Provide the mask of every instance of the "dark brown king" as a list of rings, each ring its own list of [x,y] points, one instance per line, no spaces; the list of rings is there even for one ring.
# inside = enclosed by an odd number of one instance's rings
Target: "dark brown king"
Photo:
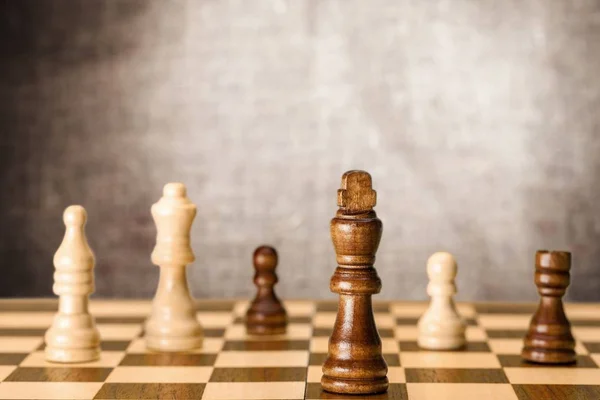
[[[275,270],[278,262],[278,258],[276,250],[269,246],[261,246],[256,249],[253,256],[253,262],[255,270],[254,282],[258,289],[257,294],[246,314],[246,328],[248,334],[263,335],[282,334],[286,332],[287,318],[286,311],[274,291],[274,286],[278,280]]]
[[[371,176],[365,171],[350,171],[343,174],[340,191],[338,190],[338,210],[330,225],[331,235],[337,258],[338,265],[331,279],[330,286],[331,291],[339,294],[338,312],[332,334],[329,341],[328,356],[323,365],[323,376],[321,382],[323,389],[330,392],[345,394],[370,394],[384,392],[388,389],[387,366],[382,356],[381,342],[374,319],[371,300],[372,295],[381,292],[381,281],[373,265],[382,233],[382,224],[373,209],[376,203],[376,193],[372,188]]]
[[[543,250],[536,253],[536,259],[535,282],[541,298],[538,308],[531,321],[527,335],[525,336],[522,354],[523,359],[532,362],[546,364],[562,364],[575,362],[574,339],[571,332],[570,325],[563,308],[562,298],[570,282],[571,256],[570,252],[548,251]]]

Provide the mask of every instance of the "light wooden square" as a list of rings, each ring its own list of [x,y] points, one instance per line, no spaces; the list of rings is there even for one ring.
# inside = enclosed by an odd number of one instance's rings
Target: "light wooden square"
[[[391,314],[387,313],[374,313],[374,317],[377,328],[381,329],[384,328],[394,328],[396,324],[395,323],[395,319]]]
[[[140,367],[120,366],[113,370],[106,380],[106,382],[133,383],[207,383],[209,380],[214,367],[202,366],[197,367],[187,366],[170,366],[166,367],[154,366],[144,366]]]
[[[202,327],[207,328],[225,328],[233,323],[233,315],[230,311],[224,312],[209,312],[203,311],[196,313],[197,318],[202,326]]]
[[[600,369],[596,368],[547,368],[539,367],[537,368],[504,368],[506,375],[512,384],[542,384],[547,385],[551,384],[570,385],[596,385],[600,384]]]
[[[43,337],[29,337],[9,336],[0,337],[0,353],[28,353],[35,350],[41,345],[43,341]]]
[[[381,338],[382,344],[382,352],[387,354],[392,353],[399,353],[400,349],[399,348],[398,340],[397,342],[394,338]]]
[[[277,399],[288,400],[304,399],[305,382],[239,382],[231,383],[211,382],[206,385],[202,399],[205,400],[237,400],[241,399],[250,400],[258,399],[263,400]]]
[[[408,341],[413,341],[417,340],[418,336],[418,326],[397,326],[395,329],[395,337],[397,340]],[[477,326],[467,326],[465,333],[467,341],[483,341],[487,340],[487,336],[484,330]]]
[[[97,327],[100,333],[101,340],[130,340],[136,337],[140,334],[142,327],[140,324],[97,324]]]
[[[327,353],[328,351],[328,346],[329,338],[327,337],[313,337],[310,341],[310,351],[313,353]]]
[[[496,354],[521,354],[523,346],[523,339],[488,339],[488,344],[491,350]],[[588,354],[588,352],[581,342],[576,341],[575,350],[577,354],[586,355]]]
[[[250,304],[250,301],[246,300],[247,301],[237,301],[234,305],[233,310],[233,314],[236,316],[244,316]]]
[[[572,327],[572,332],[576,339],[580,341],[587,342],[585,341],[593,342],[600,341],[600,327]]]
[[[48,328],[52,324],[55,314],[54,312],[26,312],[22,313],[6,312],[0,312],[0,327],[5,328]]]
[[[317,383],[321,381],[322,373],[322,366],[309,366],[307,372],[307,383]]]
[[[215,367],[303,367],[308,365],[309,351],[225,351],[219,353],[215,362]]]
[[[0,399],[34,399],[43,400],[58,399],[62,400],[81,399],[92,399],[102,386],[102,382],[97,383],[67,382],[4,382],[0,384]]]
[[[598,304],[567,303],[565,303],[564,306],[565,312],[567,315],[568,319],[581,320],[599,320],[599,311]]]
[[[317,312],[312,321],[315,328],[329,328],[333,327],[336,319],[337,313],[335,312],[317,311]]]
[[[220,338],[210,338],[204,337],[202,348],[196,349],[189,351],[189,353],[196,354],[208,354],[217,353],[223,348],[224,339]],[[157,351],[149,350],[146,345],[146,340],[143,338],[137,338],[132,341],[127,349],[127,353],[134,354],[141,354],[154,353]]]
[[[413,318],[418,318],[426,311],[428,307],[428,303],[422,302],[394,302],[390,304],[390,313],[396,317]]]
[[[479,325],[486,329],[517,330],[524,330],[528,329],[531,318],[531,315],[517,314],[485,314],[479,316]]]
[[[110,317],[114,318],[121,317],[145,317],[150,315],[151,311],[151,302],[148,300],[130,300],[126,301],[112,300],[96,300],[94,299],[90,301],[89,308],[91,314],[95,317]]]
[[[12,365],[10,366],[0,366],[0,382],[2,381],[12,373],[17,367],[16,365]]]
[[[474,318],[477,314],[475,308],[472,304],[468,303],[457,303],[456,306],[457,310],[462,317],[465,318]]]
[[[395,302],[390,305],[390,312],[394,317],[415,318],[420,318],[429,306],[429,302]],[[457,303],[456,306],[458,313],[464,318],[472,318],[476,315],[476,311],[473,305],[469,303]]]
[[[20,366],[25,367],[67,367],[71,368],[76,367],[114,367],[118,365],[125,355],[125,352],[117,351],[102,351],[99,360],[91,362],[81,363],[59,363],[49,362],[45,360],[45,355],[44,351],[37,351],[31,353],[21,362]]]
[[[501,367],[497,358],[493,353],[483,353],[471,352],[473,353],[445,351],[443,352],[427,351],[420,352],[400,352],[401,365],[406,368],[499,368]]]
[[[308,317],[313,315],[316,309],[314,301],[300,300],[284,300],[283,304],[289,317]],[[250,304],[250,301],[237,301],[234,306],[234,315],[237,316],[244,317],[246,313]]]
[[[286,334],[280,335],[274,335],[269,337],[269,340],[279,340],[302,339],[307,340],[312,337],[312,326],[309,324],[288,324]],[[226,329],[225,334],[225,339],[236,340],[264,340],[264,337],[259,336],[247,335],[245,324],[233,324]]]
[[[407,389],[408,395],[411,400],[473,400],[518,400],[516,395],[510,384],[497,384],[457,383],[407,383]]]
[[[418,336],[418,330],[417,326],[411,325],[413,326],[397,326],[394,331],[394,335],[395,339],[405,341],[416,341]]]
[[[390,383],[405,383],[406,381],[405,372],[404,367],[388,367],[388,372],[387,376]]]
[[[288,316],[293,317],[308,317],[312,316],[315,312],[316,307],[314,302],[310,301],[304,301],[298,300],[300,301],[284,301],[284,306],[287,312]]]

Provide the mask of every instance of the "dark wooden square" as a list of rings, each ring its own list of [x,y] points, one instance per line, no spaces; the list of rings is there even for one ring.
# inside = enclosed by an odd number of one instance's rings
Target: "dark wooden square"
[[[584,342],[583,344],[587,350],[591,353],[600,353],[600,342]]]
[[[220,312],[229,312],[233,311],[236,302],[232,300],[196,300],[196,307],[197,311]]]
[[[179,353],[150,353],[148,354],[126,354],[125,356],[119,365],[124,366],[210,366],[214,365],[217,355],[215,354],[201,354]]]
[[[502,369],[478,369],[480,368],[466,369],[438,368],[405,368],[406,383],[510,383]]]
[[[129,341],[101,341],[100,347],[102,351],[125,351],[129,346],[131,342]],[[46,345],[43,341],[36,350],[41,351],[45,350]]]
[[[225,341],[222,351],[274,351],[297,350],[308,350],[310,346],[310,342],[307,340],[251,340],[247,341],[243,340],[237,341]]]
[[[205,388],[206,384],[202,383],[105,383],[101,388],[94,398],[97,399],[106,399],[108,400],[117,399],[201,399]]]
[[[451,351],[464,352],[492,352],[487,342],[467,342],[466,346],[460,349],[453,350]],[[431,351],[429,350],[420,348],[417,343],[417,341],[399,341],[400,351],[407,351],[411,352],[420,351]]]
[[[203,333],[204,333],[204,337],[218,338],[222,338],[223,337],[225,332],[225,328],[204,328]]]
[[[19,300],[17,301],[7,300],[0,302],[0,311],[3,312],[56,312],[58,309],[58,301],[54,299],[28,299],[26,300]]]
[[[480,314],[533,314],[537,308],[537,304],[531,303],[514,303],[510,304],[502,303],[481,303],[479,304],[474,304],[475,310]]]
[[[65,367],[19,367],[8,376],[4,381],[35,382],[103,382],[111,372],[113,368]]]
[[[331,328],[314,328],[313,331],[312,337],[330,337],[332,333],[333,329]]]
[[[104,316],[100,316],[95,318],[95,322],[98,324],[143,324],[146,320],[148,316],[124,316],[116,317]]]
[[[312,317],[310,316],[293,316],[289,317],[288,315],[288,324],[308,324],[312,323]],[[237,316],[234,320],[234,324],[244,324],[245,322],[245,317],[243,316]]]
[[[600,316],[599,314],[599,319],[595,320],[580,320],[574,319],[576,320],[570,320],[571,325],[577,327],[600,327]]]
[[[28,355],[27,353],[0,353],[0,365],[19,365]]]
[[[557,365],[547,364],[540,364],[528,362],[522,359],[520,355],[508,354],[501,354],[497,356],[502,367],[513,367],[536,368],[598,368],[598,367],[592,358],[586,355],[576,355],[576,363],[570,364],[561,364]]]
[[[516,339],[514,338],[523,339],[527,332],[526,330],[506,330],[490,329],[486,331],[488,338],[493,339],[507,338]]]
[[[36,336],[43,337],[47,329],[41,328],[0,328],[0,336]]]
[[[326,353],[311,353],[309,357],[309,365],[312,366],[322,366],[324,363],[326,359],[328,354]]]
[[[337,312],[338,305],[338,301],[334,301],[332,300],[330,301],[318,301],[316,304],[316,311],[335,312]]]
[[[419,317],[397,317],[395,321],[397,325],[405,325],[416,326],[418,323]],[[477,326],[477,322],[475,319],[471,318],[466,318],[468,319],[463,319],[468,326]]]
[[[281,382],[306,381],[307,375],[307,369],[304,367],[282,368],[272,368],[248,367],[246,368],[215,368],[210,378],[210,382]]]
[[[533,385],[513,384],[512,386],[519,400],[595,400],[600,399],[600,385]]]
[[[398,353],[390,354],[385,353],[384,352],[383,357],[389,367],[401,366],[400,365],[400,359]]]

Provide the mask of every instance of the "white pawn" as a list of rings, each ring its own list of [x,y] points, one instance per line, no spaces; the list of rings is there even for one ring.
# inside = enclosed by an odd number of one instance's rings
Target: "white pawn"
[[[186,265],[194,261],[195,257],[190,245],[190,234],[191,226],[196,214],[196,206],[187,198],[186,187],[181,183],[168,183],[163,190],[163,197],[152,206],[151,210],[157,229],[156,245],[151,256],[152,262],[160,267],[160,276],[157,291],[153,301],[151,315],[145,325],[147,347],[154,350],[170,352],[193,350],[202,346],[203,336],[202,328],[196,317],[196,309],[188,288],[186,273]]]
[[[465,323],[457,312],[452,296],[457,292],[454,282],[457,272],[457,265],[452,254],[445,252],[437,252],[428,259],[427,266],[427,272],[430,281],[427,288],[427,292],[431,298],[430,306],[418,322],[418,345],[423,348],[434,350],[448,350],[462,348],[465,344]]]
[[[45,356],[48,361],[66,363],[86,362],[97,360],[100,356],[100,336],[93,319],[88,310],[88,297],[94,290],[94,281],[93,270],[95,262],[94,254],[88,245],[84,229],[87,218],[87,214],[84,208],[78,205],[69,206],[64,212],[63,219],[66,229],[65,235],[61,244],[54,256],[53,262],[55,267],[53,292],[59,296],[59,308],[52,325],[45,334]]]

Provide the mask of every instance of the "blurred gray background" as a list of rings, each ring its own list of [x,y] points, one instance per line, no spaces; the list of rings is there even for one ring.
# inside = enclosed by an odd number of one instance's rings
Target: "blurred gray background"
[[[538,247],[574,251],[569,300],[600,301],[600,6],[599,0],[451,1],[336,1],[324,0],[268,1],[25,0],[0,2],[0,181],[0,296],[51,296],[53,254],[63,237],[62,210],[71,203],[83,204],[89,212],[88,237],[97,258],[96,297],[152,297],[159,273],[149,260],[156,232],[148,209],[160,196],[164,182],[183,181],[199,210],[192,232],[196,262],[187,269],[193,294],[198,297],[249,296],[253,293],[251,255],[257,244],[272,243],[280,252],[278,292],[284,297],[331,297],[328,282],[336,264],[327,226],[336,209],[336,191],[343,171],[363,168],[372,174],[384,231],[376,265],[385,285],[379,299],[426,299],[425,261],[434,250],[453,251],[459,263],[459,300],[531,300],[538,297],[533,283],[533,254]]]

